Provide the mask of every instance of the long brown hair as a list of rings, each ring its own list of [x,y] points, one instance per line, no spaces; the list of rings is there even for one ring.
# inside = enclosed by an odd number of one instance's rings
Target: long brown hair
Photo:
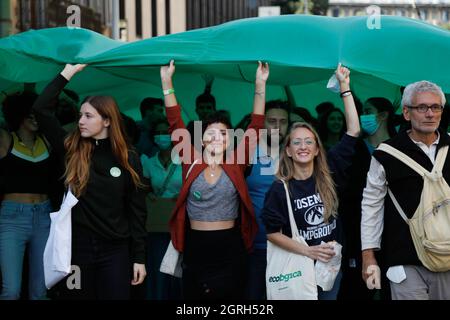
[[[292,125],[290,130],[283,143],[279,166],[276,176],[282,180],[289,184],[289,180],[293,179],[295,171],[292,158],[288,156],[286,148],[290,145],[292,132],[299,128],[305,128],[312,132],[313,134],[319,150],[318,155],[314,157],[314,163],[313,175],[315,179],[315,187],[316,191],[320,196],[324,206],[324,221],[327,222],[331,216],[337,217],[338,199],[335,184],[332,178],[327,162],[325,150],[321,141],[317,133],[309,123],[297,122]]]
[[[64,142],[65,149],[67,150],[66,157],[65,185],[70,187],[75,196],[79,197],[85,192],[89,178],[89,170],[94,146],[90,138],[82,138],[79,128],[68,136]],[[129,147],[126,141],[126,136],[123,121],[114,98],[107,96],[92,96],[85,99],[83,103],[89,103],[101,115],[103,119],[109,119],[110,123],[109,130],[109,137],[111,142],[112,152],[122,167],[129,172],[136,187],[143,187],[139,176],[129,163],[129,155],[128,153]]]

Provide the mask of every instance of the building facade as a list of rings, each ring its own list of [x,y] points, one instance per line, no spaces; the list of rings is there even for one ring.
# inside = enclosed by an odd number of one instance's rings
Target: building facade
[[[234,20],[258,16],[258,8],[264,6],[271,6],[281,1],[263,0],[187,0],[187,13],[186,11],[187,23],[186,28],[188,30],[212,26]]]
[[[167,34],[176,33],[199,28],[208,27],[234,20],[258,16],[259,7],[284,6],[288,0],[118,0],[119,22],[119,39],[123,41],[133,41]],[[81,27],[93,30],[108,36],[112,36],[113,18],[113,0],[0,0],[0,37],[32,29],[66,26],[68,17],[67,8],[74,4],[79,6],[81,10]]]
[[[80,9],[80,17],[81,27],[90,29],[102,34],[109,36],[111,34],[112,18],[112,10],[111,1],[99,0],[0,0],[0,37],[6,36],[31,29],[38,29],[52,27],[59,27],[66,26],[70,13],[67,13],[67,8],[72,5],[77,5]]]
[[[450,0],[374,0],[329,0],[328,16],[341,17],[350,16],[367,15],[366,8],[372,5],[376,5],[379,6],[383,15],[392,15],[408,17],[422,20],[434,25],[448,25],[450,21]]]
[[[120,24],[120,39],[123,41],[132,41],[173,33],[181,32],[186,30],[186,0],[119,0]]]
[[[279,3],[284,3],[287,1],[261,0],[120,0],[120,39],[124,41],[131,41],[200,28],[212,26],[233,20],[258,16],[258,8],[262,6],[270,6]]]
[[[19,19],[18,12],[18,0],[5,0],[0,2],[0,38],[3,37],[20,32],[19,28],[18,17]]]

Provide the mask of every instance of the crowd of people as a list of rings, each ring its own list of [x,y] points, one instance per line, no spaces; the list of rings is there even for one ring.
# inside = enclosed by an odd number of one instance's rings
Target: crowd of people
[[[378,146],[384,143],[399,150],[431,172],[439,151],[450,144],[445,96],[439,86],[425,80],[404,87],[401,104],[397,106],[384,97],[374,95],[362,103],[351,89],[349,69],[339,65],[335,71],[343,107],[325,101],[316,107],[317,118],[296,103],[290,88],[285,87],[286,99],[266,101],[266,83],[270,77],[269,64],[258,62],[255,75],[253,108],[236,126],[232,125],[229,110],[216,110],[213,76],[205,75],[205,90],[195,99],[198,122],[184,123],[174,87],[175,61],[160,68],[162,97],[143,98],[140,107],[142,120],[137,122],[123,114],[114,99],[108,96],[90,96],[81,101],[76,93],[64,88],[86,65],[67,65],[39,95],[29,83],[18,93],[1,92],[3,121],[0,128],[0,243],[1,299],[81,299],[220,300],[233,299],[266,300],[267,241],[293,253],[326,263],[335,257],[334,243],[342,244],[342,260],[331,290],[318,289],[318,300],[429,299],[450,299],[450,266],[444,271],[430,271],[417,254],[408,225],[398,212],[396,202],[405,210],[406,219],[412,219],[420,202],[423,184],[421,175]],[[68,189],[79,201],[72,209],[72,263],[81,269],[81,289],[69,289],[64,279],[49,291],[45,286],[43,256],[50,228],[50,212],[58,210]],[[159,267],[170,242],[183,256],[181,279],[160,272]],[[296,224],[306,244],[292,240],[284,183],[288,188]],[[381,289],[370,290],[367,283],[378,265]],[[446,157],[442,171],[445,182],[450,182],[450,160]]]

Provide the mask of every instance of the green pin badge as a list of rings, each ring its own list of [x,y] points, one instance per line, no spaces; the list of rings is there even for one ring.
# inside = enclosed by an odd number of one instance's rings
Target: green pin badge
[[[201,199],[201,192],[198,191],[194,191],[193,194],[196,199],[199,200]]]

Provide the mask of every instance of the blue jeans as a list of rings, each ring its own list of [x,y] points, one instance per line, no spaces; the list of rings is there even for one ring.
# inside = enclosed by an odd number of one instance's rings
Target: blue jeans
[[[49,200],[38,204],[26,204],[9,201],[3,201],[0,210],[0,268],[2,275],[2,290],[0,296],[0,300],[16,300],[20,298],[24,254],[27,244],[29,252],[29,298],[32,300],[42,299],[46,297],[46,292],[43,263],[43,255],[50,228],[50,219],[51,205]]]

